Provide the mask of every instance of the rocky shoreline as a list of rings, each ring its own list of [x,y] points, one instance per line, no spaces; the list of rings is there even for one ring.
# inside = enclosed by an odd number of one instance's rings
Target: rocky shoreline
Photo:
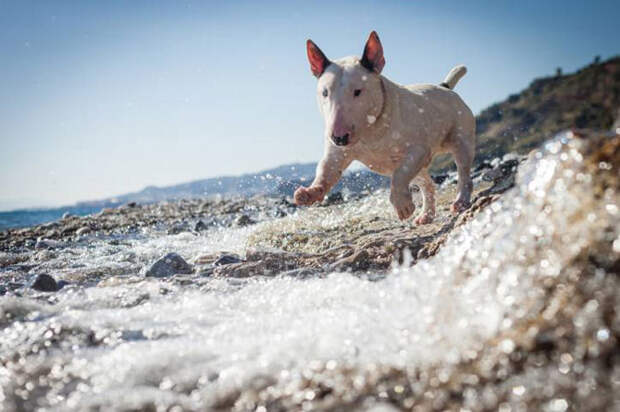
[[[384,216],[361,216],[323,233],[283,232],[277,230],[271,239],[269,230],[260,232],[249,239],[247,250],[240,254],[231,254],[224,250],[219,253],[195,257],[190,265],[183,257],[177,255],[177,266],[186,268],[180,271],[175,269],[175,265],[165,265],[166,256],[152,263],[160,267],[157,277],[164,278],[175,274],[230,277],[271,276],[282,273],[292,276],[316,275],[337,271],[385,273],[395,261],[402,262],[402,250],[408,250],[416,259],[433,255],[452,230],[470,219],[495,200],[502,193],[513,186],[518,164],[525,159],[512,155],[481,164],[474,172],[476,186],[471,209],[459,216],[451,216],[447,211],[454,193],[455,174],[439,176],[435,179],[442,182],[438,203],[439,217],[431,225],[417,226],[411,222],[401,223],[391,215],[391,207],[386,202]],[[109,245],[122,244],[127,238],[185,234],[197,237],[207,235],[212,229],[244,227],[263,222],[276,229],[282,224],[281,218],[295,214],[298,208],[285,197],[255,196],[247,199],[238,198],[215,201],[211,200],[193,199],[142,205],[131,203],[115,208],[107,208],[96,214],[82,217],[67,215],[60,220],[27,228],[6,230],[0,233],[0,290],[3,294],[21,290],[29,284],[36,290],[38,276],[54,277],[62,285],[74,280],[62,279],[39,264],[55,257],[58,251],[70,251],[96,241]],[[352,202],[358,202],[369,197],[369,193],[344,195],[336,191],[316,208],[338,210]],[[131,268],[134,273],[150,273],[151,269],[136,266]],[[106,273],[106,268],[102,268],[100,279],[120,273]],[[87,276],[84,285],[92,285],[97,277]],[[386,190],[379,190],[376,196],[387,197]],[[45,286],[38,290],[49,291],[54,287]],[[124,275],[132,275],[131,270]]]
[[[89,295],[88,304],[119,311],[148,311],[150,302],[200,292],[197,302],[209,301],[208,294],[222,290],[225,295],[265,280],[305,279],[304,284],[346,271],[378,288],[395,273],[412,269],[422,278],[425,270],[442,273],[434,256],[440,258],[450,282],[429,292],[443,291],[457,301],[486,282],[498,284],[488,289],[489,297],[500,296],[488,305],[510,308],[498,332],[461,353],[445,353],[441,362],[407,364],[338,360],[317,360],[286,374],[261,374],[235,385],[218,387],[218,372],[198,378],[182,375],[148,377],[141,387],[169,397],[146,395],[133,403],[94,396],[87,402],[76,405],[127,410],[192,409],[229,410],[492,410],[611,410],[620,404],[620,315],[620,242],[618,209],[620,136],[576,131],[555,140],[528,157],[539,166],[523,169],[524,158],[509,156],[482,164],[474,173],[475,193],[471,208],[457,217],[448,212],[455,191],[454,176],[445,176],[438,192],[438,216],[431,225],[417,226],[394,218],[385,191],[348,197],[336,194],[317,207],[298,209],[285,198],[258,197],[217,201],[189,200],[144,205],[130,204],[86,217],[67,216],[58,222],[0,232],[0,322],[5,331],[0,337],[0,380],[5,410],[30,410],[45,404],[62,408],[66,396],[81,399],[74,387],[83,383],[85,393],[97,385],[98,373],[83,377],[66,366],[75,361],[72,351],[93,348],[112,350],[122,343],[159,341],[179,330],[96,328],[48,314],[60,305],[78,312],[88,305],[79,300]],[[435,324],[448,323],[450,303],[419,295]],[[484,288],[459,310],[468,311],[486,297]],[[420,338],[420,345],[434,346],[434,334]],[[55,360],[64,362],[68,372],[53,372]],[[464,325],[473,330],[482,329],[487,317],[482,315],[481,324]],[[438,330],[438,337],[449,336],[451,331]],[[100,294],[112,294],[113,300],[103,300]],[[518,181],[530,178],[529,187]],[[417,282],[406,277],[398,282]],[[479,247],[483,254],[472,258]],[[353,342],[358,351],[364,344]]]

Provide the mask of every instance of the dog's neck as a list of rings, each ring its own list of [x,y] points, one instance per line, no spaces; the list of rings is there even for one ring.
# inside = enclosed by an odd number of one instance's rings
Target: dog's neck
[[[378,115],[376,117],[376,121],[380,121],[385,111],[386,106],[387,102],[387,96],[386,89],[384,81],[382,77],[379,77],[380,85],[382,93],[382,105]]]
[[[394,107],[392,103],[394,94],[392,84],[388,79],[380,75],[379,77],[382,99],[381,107],[373,124],[364,130],[363,146],[372,147],[374,143],[380,141],[383,136],[389,131],[392,119]]]

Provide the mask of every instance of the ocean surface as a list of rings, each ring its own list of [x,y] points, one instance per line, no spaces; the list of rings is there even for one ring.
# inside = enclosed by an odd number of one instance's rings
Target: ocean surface
[[[66,207],[43,209],[23,209],[11,211],[0,211],[0,230],[15,228],[28,227],[57,220],[61,218],[66,213],[79,216],[83,216],[99,212],[101,207],[68,206]]]

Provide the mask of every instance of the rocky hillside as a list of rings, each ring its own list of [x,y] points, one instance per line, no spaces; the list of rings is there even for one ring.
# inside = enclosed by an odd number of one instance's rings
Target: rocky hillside
[[[603,62],[595,62],[571,74],[550,76],[533,80],[529,87],[519,93],[509,96],[505,101],[494,104],[481,112],[477,117],[477,163],[510,152],[526,153],[562,130],[573,128],[587,128],[597,130],[609,130],[616,119],[620,118],[620,57],[615,57]],[[443,157],[436,159],[435,170],[454,167],[449,158]]]

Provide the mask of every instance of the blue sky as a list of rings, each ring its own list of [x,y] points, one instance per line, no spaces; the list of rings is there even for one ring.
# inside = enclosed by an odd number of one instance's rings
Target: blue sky
[[[134,191],[148,185],[166,185],[209,177],[250,172],[286,163],[316,161],[322,153],[322,123],[315,103],[315,79],[311,76],[305,53],[305,39],[312,38],[328,56],[359,55],[371,29],[379,32],[387,61],[383,74],[400,83],[440,82],[452,66],[464,62],[470,71],[456,89],[475,112],[526,87],[534,77],[554,73],[556,66],[570,72],[592,61],[596,54],[607,58],[620,52],[617,29],[620,13],[617,1],[342,1],[237,1],[233,2],[185,1],[0,1],[0,209],[65,204]]]

